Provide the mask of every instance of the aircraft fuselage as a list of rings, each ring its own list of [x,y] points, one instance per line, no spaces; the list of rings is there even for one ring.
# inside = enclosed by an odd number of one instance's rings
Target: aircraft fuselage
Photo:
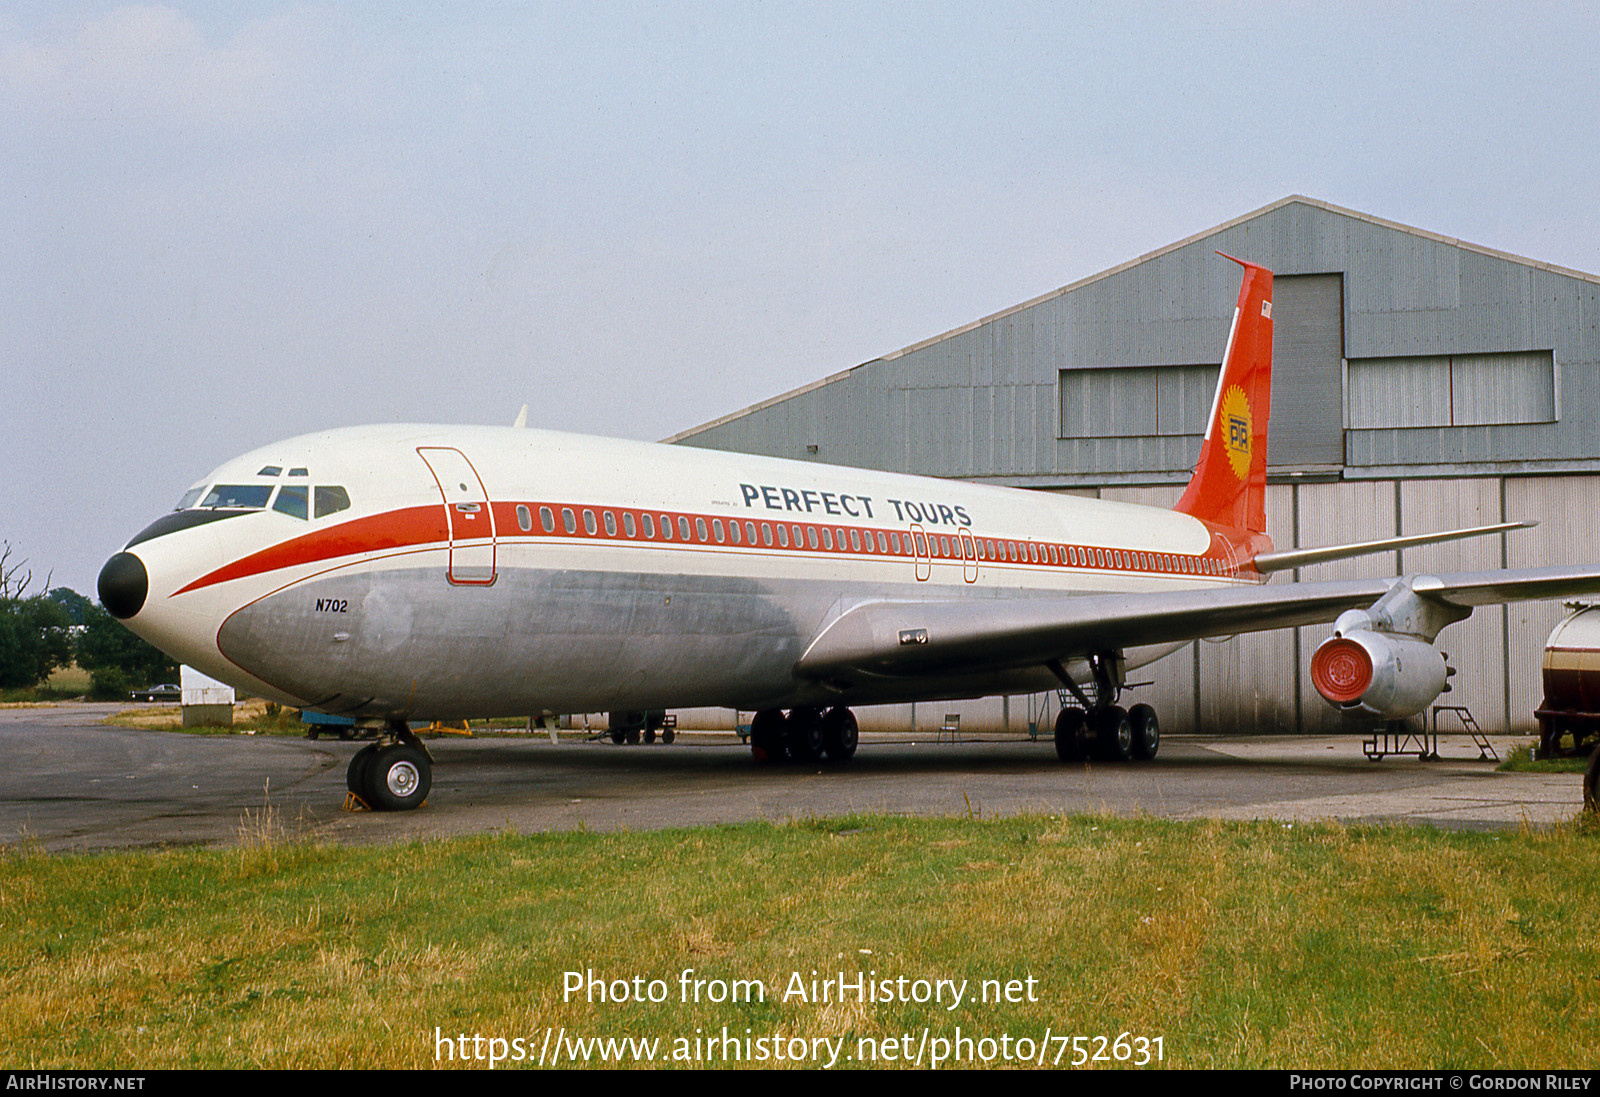
[[[395,425],[345,429],[295,438],[231,460],[194,486],[182,507],[133,540],[125,551],[144,570],[146,591],[125,623],[164,650],[206,673],[288,704],[361,717],[425,719],[716,706],[748,710],[966,697],[1054,688],[1057,678],[1043,667],[853,683],[848,694],[795,673],[808,644],[838,615],[869,601],[1030,599],[1043,595],[1176,591],[1259,582],[1238,535],[1172,510],[794,461],[523,429]],[[1169,645],[1127,653],[1133,666],[1174,649]],[[1067,663],[1074,678],[1087,679],[1086,666]]]

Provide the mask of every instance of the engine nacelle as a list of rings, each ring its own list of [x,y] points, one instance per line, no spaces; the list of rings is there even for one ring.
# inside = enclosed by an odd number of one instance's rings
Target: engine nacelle
[[[1357,629],[1347,632],[1338,632],[1319,646],[1311,659],[1311,676],[1316,689],[1328,702],[1347,712],[1365,714],[1387,720],[1400,720],[1425,710],[1444,689],[1450,672],[1443,654],[1426,641],[1367,629]]]

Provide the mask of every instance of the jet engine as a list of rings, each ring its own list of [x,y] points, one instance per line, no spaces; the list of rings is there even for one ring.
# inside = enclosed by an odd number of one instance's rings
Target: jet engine
[[[1346,712],[1365,714],[1385,720],[1400,720],[1422,711],[1447,687],[1447,679],[1453,672],[1442,653],[1426,641],[1362,628],[1342,633],[1338,632],[1319,646],[1311,659],[1311,676],[1316,689],[1328,701]]]
[[[1449,689],[1447,679],[1456,672],[1432,642],[1445,625],[1469,617],[1471,609],[1420,595],[1413,584],[1431,582],[1425,577],[1419,580],[1400,579],[1370,608],[1346,610],[1335,622],[1333,636],[1318,647],[1311,660],[1311,676],[1316,689],[1329,702],[1347,713],[1362,714],[1388,721],[1404,719],[1426,709],[1439,694]]]

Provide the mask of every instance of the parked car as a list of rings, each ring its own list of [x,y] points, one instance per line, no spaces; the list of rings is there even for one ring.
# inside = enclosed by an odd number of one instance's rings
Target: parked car
[[[132,691],[131,696],[134,701],[157,703],[164,702],[171,703],[181,701],[182,691],[178,685],[169,683],[149,687],[148,689]]]

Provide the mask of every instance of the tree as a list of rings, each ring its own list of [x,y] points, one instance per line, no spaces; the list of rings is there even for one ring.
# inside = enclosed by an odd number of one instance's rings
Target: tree
[[[26,561],[11,564],[12,549],[7,543],[0,547],[0,688],[9,689],[32,687],[43,681],[56,668],[67,664],[71,659],[70,618],[61,605],[44,596],[26,597],[26,590],[32,580],[31,570],[26,570]]]
[[[85,622],[77,641],[76,660],[79,666],[91,673],[91,694],[106,699],[125,699],[131,689],[177,680],[178,667],[172,659],[121,625],[101,606],[91,604],[85,612]]]
[[[85,614],[93,604],[88,598],[69,588],[59,587],[50,589],[45,595],[48,599],[62,606],[73,626],[79,626],[85,624]]]

